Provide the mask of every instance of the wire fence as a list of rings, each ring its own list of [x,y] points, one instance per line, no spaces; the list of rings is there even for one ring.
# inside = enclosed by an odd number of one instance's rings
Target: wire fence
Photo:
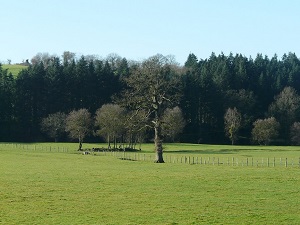
[[[300,168],[300,157],[253,157],[233,156],[229,157],[221,156],[208,156],[189,154],[191,155],[185,155],[181,153],[176,154],[164,153],[164,159],[165,163],[199,165],[227,166],[232,166],[239,167],[237,166],[248,167],[296,167]],[[90,150],[79,152],[79,154],[97,156],[112,156],[117,158],[121,160],[140,161],[154,162],[157,159],[154,153],[133,152],[119,151],[108,151],[105,149],[99,149],[95,151],[91,148]],[[0,143],[0,149],[17,149],[26,151],[59,152],[65,153],[72,152],[76,152],[75,150],[71,150],[67,147],[62,146],[44,145],[27,144],[11,143]]]
[[[203,165],[226,166],[231,166],[254,167],[300,167],[300,158],[290,157],[240,157],[236,156],[228,157],[219,157],[203,156],[199,155],[195,156],[178,154],[172,154],[164,153],[164,161],[167,163],[171,163],[197,165]],[[104,152],[90,153],[96,155],[113,156],[118,158],[122,160],[139,161],[155,161],[156,159],[155,154],[144,153],[122,152],[114,151],[110,152],[106,151],[102,151]]]
[[[2,148],[9,149],[19,149],[29,151],[37,151],[54,152],[69,152],[69,148],[67,147],[59,146],[55,146],[49,145],[51,146],[43,145],[28,144],[14,143],[1,143],[0,145],[0,149],[4,149]]]

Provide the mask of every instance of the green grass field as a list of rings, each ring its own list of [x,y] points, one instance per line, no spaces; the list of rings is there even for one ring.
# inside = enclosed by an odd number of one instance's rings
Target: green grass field
[[[282,166],[268,167],[220,165],[174,163],[156,164],[150,161],[136,161],[122,160],[110,154],[82,155],[76,151],[77,144],[59,143],[55,144],[47,143],[40,144],[0,144],[0,224],[299,224],[300,218],[299,211],[300,191],[300,169],[297,165],[286,167]],[[165,157],[174,156],[194,156],[213,157],[230,155],[238,158],[248,156],[261,158],[269,155],[295,158],[299,158],[300,152],[297,147],[226,146],[179,144],[166,144]],[[148,144],[142,146],[141,154],[152,155],[152,145]],[[92,148],[95,144],[84,144],[83,148]]]
[[[23,69],[25,69],[28,67],[23,65],[17,65],[13,64],[11,65],[6,64],[2,65],[3,70],[4,69],[8,69],[8,72],[11,72],[14,77],[17,77],[18,73]]]

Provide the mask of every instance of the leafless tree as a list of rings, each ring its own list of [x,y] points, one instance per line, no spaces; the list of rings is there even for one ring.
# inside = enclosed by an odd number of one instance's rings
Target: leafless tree
[[[151,122],[149,125],[154,129],[154,142],[156,154],[156,162],[163,163],[163,148],[162,125],[162,116],[165,109],[171,106],[177,105],[180,95],[180,91],[178,90],[180,87],[180,80],[177,71],[173,69],[174,67],[173,62],[168,58],[161,55],[156,55],[136,65],[132,70],[130,75],[125,80],[128,88],[122,97],[123,101],[130,109],[138,111],[142,110],[146,111],[148,117]]]
[[[183,115],[181,110],[177,105],[176,107],[169,109],[171,108],[167,108],[164,113],[162,117],[162,131],[163,135],[169,138],[174,142],[179,134],[183,131],[183,127],[184,128],[186,123],[183,117]]]
[[[96,112],[95,121],[95,125],[99,128],[96,132],[96,134],[103,137],[107,140],[108,144],[108,148],[111,148],[111,141],[115,142],[114,143],[114,148],[116,148],[117,138],[124,134],[125,130],[125,109],[120,106],[116,104],[106,104],[99,108]]]
[[[66,119],[66,131],[69,132],[70,137],[76,139],[77,137],[79,142],[79,146],[78,150],[82,149],[83,138],[91,132],[92,120],[91,115],[88,111],[87,109],[79,109],[78,111],[74,110],[68,114],[67,118]]]
[[[48,117],[42,119],[41,126],[42,131],[46,133],[51,138],[52,138],[57,142],[59,138],[60,137],[64,134],[65,130],[66,120],[66,114],[61,112],[56,112],[58,113],[51,114],[47,116]]]
[[[277,137],[279,133],[279,129],[280,125],[274,117],[269,117],[271,118],[263,119],[259,119],[257,120],[253,123],[254,127],[252,130],[252,137],[253,141],[259,144],[261,144],[268,145],[271,141]]]
[[[241,115],[236,108],[228,108],[224,116],[225,129],[226,135],[230,138],[232,146],[238,139],[238,132],[241,126]]]

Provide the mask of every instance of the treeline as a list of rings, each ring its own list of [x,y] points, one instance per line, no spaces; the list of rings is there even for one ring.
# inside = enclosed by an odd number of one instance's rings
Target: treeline
[[[284,54],[280,60],[276,55],[271,58],[258,54],[255,59],[249,58],[239,54],[235,55],[231,54],[227,56],[223,54],[217,55],[213,53],[206,59],[199,59],[193,54],[189,55],[184,66],[180,66],[174,62],[174,67],[180,75],[180,83],[177,94],[181,96],[178,106],[182,111],[186,124],[184,130],[177,141],[199,143],[232,143],[232,127],[226,128],[225,114],[231,109],[235,109],[240,117],[239,127],[234,135],[234,142],[241,144],[253,143],[253,129],[257,120],[263,120],[274,117],[279,134],[273,136],[271,140],[259,143],[291,144],[291,130],[295,122],[300,121],[299,101],[300,77],[300,61],[294,53]],[[114,102],[114,96],[119,96],[127,87],[124,81],[136,67],[138,63],[116,56],[104,59],[84,56],[78,59],[72,54],[67,52],[61,57],[34,57],[27,69],[21,71],[19,75],[15,78],[0,66],[0,141],[41,141],[48,140],[46,134],[41,131],[41,121],[50,115],[59,112],[67,114],[74,110],[87,109],[93,116],[101,106]],[[91,136],[89,141],[99,141],[99,138]]]

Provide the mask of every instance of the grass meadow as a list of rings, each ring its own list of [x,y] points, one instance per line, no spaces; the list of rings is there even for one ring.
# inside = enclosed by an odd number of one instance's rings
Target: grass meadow
[[[14,64],[13,65],[5,64],[3,65],[2,66],[3,69],[8,69],[8,72],[13,73],[11,74],[15,77],[17,77],[18,73],[23,69],[25,69],[29,66],[22,65],[18,65]]]
[[[300,150],[296,147],[234,146],[197,145],[187,144],[166,144],[165,153],[165,159],[188,157],[211,159],[204,164],[181,163],[172,161],[162,164],[156,164],[149,160],[122,160],[117,155],[99,153],[95,155],[82,155],[76,151],[77,143],[57,143],[7,144],[1,143],[0,151],[0,224],[300,224],[299,208],[300,194],[300,168],[297,160],[300,156]],[[247,166],[241,162],[246,158],[263,159],[269,158],[285,158],[294,159],[295,164],[281,165],[276,162],[276,166],[261,163],[253,166]],[[154,155],[152,151],[153,146],[149,144],[144,144],[140,153],[149,157]],[[225,164],[227,158],[239,160],[239,164]],[[100,147],[104,145],[84,144],[84,148]],[[225,163],[216,164],[212,163],[212,158],[218,158]]]

